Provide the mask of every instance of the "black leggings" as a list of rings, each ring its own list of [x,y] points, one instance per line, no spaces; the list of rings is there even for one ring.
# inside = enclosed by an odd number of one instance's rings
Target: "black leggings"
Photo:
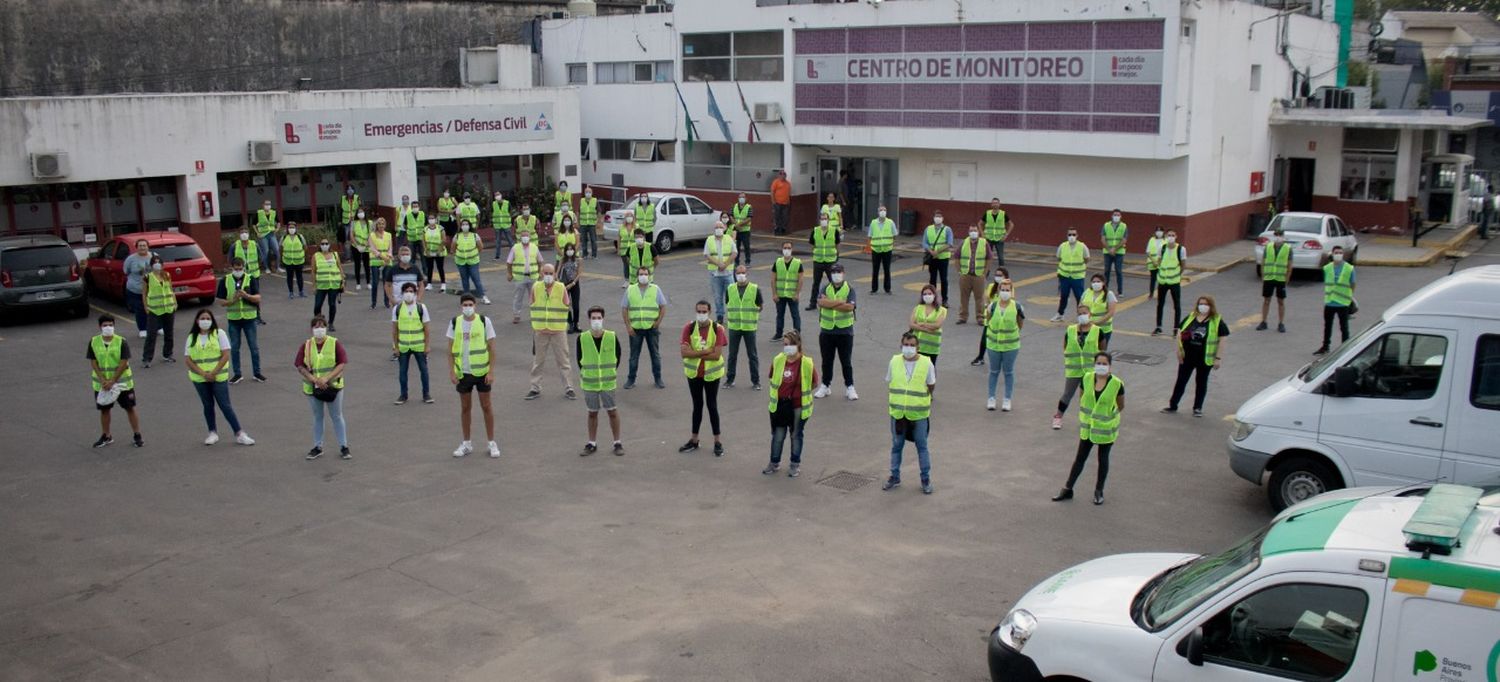
[[[692,433],[696,439],[702,421],[704,404],[706,400],[712,433],[717,438],[720,434],[720,422],[717,401],[719,386],[719,380],[707,381],[700,378],[689,378],[688,383],[693,406],[692,417]]]
[[[949,259],[934,258],[928,263],[929,275],[929,285],[937,288],[942,303],[945,307],[949,301],[948,290]]]
[[[1155,323],[1155,327],[1159,329],[1162,327],[1162,315],[1166,296],[1170,294],[1172,299],[1173,313],[1172,323],[1174,327],[1182,320],[1182,313],[1180,300],[1181,294],[1181,284],[1158,284]]]
[[[370,267],[370,259],[368,250],[363,252],[356,250],[353,254],[354,276],[356,284],[360,284],[366,279],[370,279],[371,284],[374,284]]]
[[[295,284],[295,289],[297,293],[303,293],[304,289],[304,281],[303,276],[304,264],[284,264],[284,268],[286,277],[287,290],[289,294],[293,293]]]
[[[434,271],[438,273],[440,282],[446,283],[445,258],[424,256],[426,271],[426,284],[432,284]]]
[[[1169,403],[1169,408],[1176,410],[1184,394],[1189,376],[1196,372],[1193,408],[1196,411],[1201,411],[1207,392],[1209,377],[1212,368],[1200,360],[1184,360],[1179,366],[1173,391]]]
[[[1082,438],[1079,443],[1078,449],[1065,488],[1072,490],[1085,466],[1091,449],[1094,445],[1088,438]],[[1102,493],[1109,470],[1109,457],[1113,443],[1098,444],[1098,471],[1095,490]]]
[[[570,293],[570,309],[568,321],[569,329],[575,330],[579,330],[581,298],[581,281],[577,281]]]

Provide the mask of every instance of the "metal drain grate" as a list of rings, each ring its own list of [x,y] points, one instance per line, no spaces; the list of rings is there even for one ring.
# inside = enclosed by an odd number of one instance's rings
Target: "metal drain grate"
[[[876,478],[845,471],[840,471],[818,481],[817,484],[832,487],[847,492],[856,490],[868,484],[875,482]]]
[[[1153,366],[1161,364],[1164,360],[1166,356],[1156,355],[1147,355],[1121,352],[1112,354],[1114,361],[1141,365]]]

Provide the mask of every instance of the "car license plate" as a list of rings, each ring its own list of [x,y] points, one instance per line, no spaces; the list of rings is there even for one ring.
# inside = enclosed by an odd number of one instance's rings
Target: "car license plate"
[[[190,290],[188,286],[178,286],[173,289],[174,293],[184,293]]]
[[[55,291],[45,291],[41,292],[34,293],[34,300],[40,301],[47,300],[51,300],[59,297],[59,292]]]

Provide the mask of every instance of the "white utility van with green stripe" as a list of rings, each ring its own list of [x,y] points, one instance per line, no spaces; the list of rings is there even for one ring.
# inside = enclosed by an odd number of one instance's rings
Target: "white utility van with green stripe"
[[[1216,555],[1134,554],[1105,557],[1064,570],[1029,590],[991,633],[988,646],[990,677],[997,682],[1259,681],[1500,682],[1500,490],[1440,484],[1418,497],[1341,490],[1283,510],[1270,525]]]
[[[1469,485],[1490,485],[1500,481],[1500,265],[1461,270],[1417,290],[1384,312],[1373,324],[1337,349],[1265,389],[1238,408],[1228,446],[1231,470],[1258,485],[1265,481],[1271,506],[1278,510],[1332,489],[1356,486],[1399,486],[1440,481]]]

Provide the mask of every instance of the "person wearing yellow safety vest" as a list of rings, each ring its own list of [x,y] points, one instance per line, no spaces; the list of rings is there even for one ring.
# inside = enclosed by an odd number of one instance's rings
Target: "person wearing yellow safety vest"
[[[173,363],[174,321],[178,305],[170,274],[164,269],[164,265],[159,255],[152,254],[150,261],[150,270],[145,277],[145,288],[144,304],[147,315],[147,333],[143,358],[143,368],[150,368],[153,357],[158,334],[162,335],[162,358],[164,362]]]
[[[1088,373],[1089,359],[1099,352],[1100,329],[1092,323],[1090,309],[1086,306],[1080,304],[1077,308],[1077,323],[1068,326],[1064,333],[1063,346],[1065,377],[1065,386],[1052,419],[1052,429],[1058,430],[1062,429],[1062,419],[1071,401],[1072,397],[1079,389]]]
[[[842,239],[842,231],[832,226],[829,218],[825,215],[820,217],[819,225],[812,230],[808,240],[813,249],[813,285],[807,310],[815,310],[824,277],[839,260],[838,248]]]
[[[256,211],[255,235],[253,235],[258,247],[259,259],[256,265],[268,272],[274,272],[277,264],[277,248],[278,244],[277,233],[281,226],[271,200],[263,200],[262,207]]]
[[[932,224],[926,227],[923,233],[924,262],[928,266],[929,284],[940,287],[942,304],[946,307],[948,303],[948,285],[949,263],[954,245],[953,230],[944,224],[944,218],[941,211],[934,211]]]
[[[304,273],[308,249],[305,237],[299,233],[297,223],[289,222],[280,243],[281,259],[285,276],[289,300],[294,298],[294,284],[296,297],[305,298]]]
[[[1290,255],[1292,248],[1285,240],[1283,228],[1277,226],[1272,238],[1264,247],[1260,266],[1262,278],[1262,318],[1255,330],[1260,331],[1268,329],[1268,316],[1271,300],[1273,295],[1277,298],[1278,332],[1285,333],[1285,310],[1286,284],[1289,278],[1291,261]]]
[[[622,268],[622,289],[628,287],[632,283],[634,271],[630,263],[630,250],[635,242],[635,219],[633,213],[628,213],[623,217],[615,245],[616,251],[621,260]]]
[[[534,283],[529,294],[530,320],[533,331],[533,362],[530,372],[530,389],[525,396],[525,400],[533,400],[541,395],[542,368],[550,351],[560,372],[565,389],[564,396],[571,401],[578,397],[572,383],[572,369],[571,360],[565,349],[568,310],[571,304],[569,294],[565,285],[556,281],[555,265],[548,263],[541,266],[541,281]]]
[[[986,409],[993,412],[996,408],[996,389],[999,376],[1004,374],[1004,392],[1000,410],[1007,412],[1011,411],[1014,380],[1014,367],[1021,343],[1021,334],[1025,321],[1025,313],[1020,301],[1014,299],[1014,283],[1007,278],[999,282],[995,299],[991,301],[982,321],[984,348],[988,354],[988,394]]]
[[[450,241],[454,262],[460,278],[460,290],[476,294],[486,305],[490,304],[481,280],[479,263],[485,247],[481,237],[474,230],[475,221],[462,218],[459,222],[459,231]]]
[[[336,338],[328,335],[327,321],[319,315],[311,320],[311,337],[300,345],[293,364],[302,378],[302,391],[306,395],[312,414],[312,434],[313,445],[304,459],[311,461],[323,455],[324,413],[332,423],[340,448],[340,458],[344,460],[353,459],[348,443],[343,408],[344,371],[348,362],[346,351]]]
[[[454,223],[456,210],[458,201],[452,196],[451,190],[444,189],[441,196],[436,200],[436,207],[438,214],[438,221],[445,231],[448,226]]]
[[[579,242],[579,235],[574,214],[569,211],[563,213],[560,218],[560,222],[555,223],[554,239],[555,261],[560,261],[567,247],[571,246],[576,249]]]
[[[408,200],[403,197],[403,206],[398,213],[396,228],[397,238],[397,246],[410,246],[414,254],[419,256],[421,252],[422,240],[422,233],[427,223],[427,215],[420,207],[420,200]]]
[[[829,276],[830,282],[825,286],[818,299],[820,332],[819,337],[823,382],[813,396],[819,399],[829,396],[835,355],[839,357],[846,390],[846,400],[855,401],[858,397],[855,386],[852,358],[854,347],[854,326],[857,303],[855,290],[846,280],[843,265],[835,262],[830,269]]]
[[[662,378],[659,344],[660,336],[659,326],[664,318],[668,302],[666,296],[656,284],[650,282],[650,273],[645,267],[637,268],[637,283],[626,290],[621,300],[622,317],[629,336],[630,356],[625,390],[633,389],[636,380],[641,346],[646,345],[649,352],[655,386],[659,389],[666,388]]]
[[[478,225],[480,211],[479,207],[470,194],[466,192],[463,196],[461,203],[456,207],[457,218],[458,222],[468,221],[471,227]],[[450,241],[457,234],[457,226],[450,226],[453,231],[449,231],[446,235]]]
[[[792,319],[793,327],[796,331],[801,332],[801,315],[798,306],[804,273],[802,259],[793,257],[793,246],[791,242],[782,242],[781,251],[782,257],[775,260],[772,265],[773,275],[773,294],[777,311],[776,324],[776,331],[771,341],[780,341],[783,337],[785,318],[789,312]]]
[[[497,458],[502,454],[494,438],[494,420],[490,395],[494,378],[493,363],[497,356],[493,323],[489,318],[477,314],[475,296],[465,293],[460,296],[460,315],[453,318],[447,328],[446,336],[449,340],[450,380],[460,395],[462,440],[459,447],[453,452],[453,457],[463,457],[474,452],[471,437],[472,394],[477,390],[487,439],[488,453],[491,458]]]
[[[417,299],[417,287],[415,283],[409,282],[403,285],[400,302],[392,309],[392,341],[398,355],[398,379],[399,393],[394,405],[404,405],[408,400],[408,372],[410,363],[414,358],[418,368],[424,405],[435,402],[431,396],[428,363],[428,354],[430,347],[430,313],[427,307]]]
[[[220,440],[217,430],[215,403],[223,414],[238,443],[247,446],[254,445],[255,441],[241,427],[230,401],[229,388],[230,338],[219,326],[211,309],[202,309],[197,313],[194,324],[189,331],[184,351],[188,375],[202,406],[203,414],[208,431],[203,445],[212,446]]]
[[[977,314],[979,325],[986,326],[988,319],[985,314],[992,308],[992,303],[996,299],[1001,284],[1009,280],[1008,268],[1001,266],[997,266],[991,280],[985,288],[984,299],[987,303]],[[985,364],[987,356],[987,334],[980,334],[978,341],[978,348],[976,356],[971,362],[971,366],[981,366]],[[1014,297],[1014,288],[1011,293]]]
[[[259,279],[262,273],[263,251],[257,242],[251,239],[248,228],[242,228],[239,234],[239,239],[231,245],[228,255],[230,260],[238,258],[243,260],[247,271],[252,278]],[[275,260],[267,261],[267,273]]]
[[[333,251],[329,240],[325,237],[320,242],[317,251],[312,254],[312,274],[315,285],[315,294],[314,315],[321,315],[324,301],[327,301],[329,308],[328,319],[330,332],[334,331],[334,325],[338,304],[344,285],[344,277],[339,254]]]
[[[907,331],[901,338],[901,352],[890,359],[885,379],[888,386],[888,410],[890,417],[891,450],[889,479],[882,485],[882,490],[892,490],[900,485],[900,470],[905,442],[911,439],[917,449],[922,492],[932,495],[933,489],[930,480],[931,464],[928,443],[932,397],[936,382],[936,369],[928,358],[918,354],[919,341],[914,333]]]
[[[573,213],[573,194],[569,189],[567,181],[561,181],[557,184],[557,188],[553,195],[553,224],[556,225],[560,216],[565,213]]]
[[[1091,450],[1096,446],[1098,450],[1098,469],[1093,499],[1094,505],[1102,505],[1104,501],[1103,491],[1108,473],[1110,452],[1117,439],[1123,410],[1125,406],[1125,389],[1121,380],[1112,374],[1112,359],[1107,353],[1099,352],[1092,356],[1091,380],[1084,385],[1080,409],[1080,440],[1067,482],[1057,495],[1051,498],[1054,502],[1072,500],[1074,486],[1081,475]]]
[[[518,238],[523,235],[530,235],[534,241],[538,238],[538,220],[537,216],[532,214],[530,205],[524,202],[521,206],[521,214],[515,217],[512,222],[515,235]]]
[[[736,243],[736,253],[735,264],[738,265],[742,262],[747,265],[751,263],[751,243],[753,208],[748,202],[745,193],[740,193],[735,204],[731,208],[729,212],[731,220],[730,228],[733,230]]]
[[[504,197],[502,192],[496,190],[491,205],[491,226],[495,231],[495,248],[493,259],[499,261],[502,257],[502,249],[513,245],[512,221],[510,201]]]
[[[992,245],[980,232],[979,225],[971,225],[968,230],[967,238],[960,243],[958,257],[960,304],[958,324],[966,324],[969,317],[969,305],[972,297],[974,305],[973,309],[976,321],[988,303],[984,297],[989,264],[993,253]]]
[[[591,258],[597,259],[597,250],[598,200],[594,195],[592,186],[584,185],[584,194],[578,201],[579,257],[587,256]]]
[[[1173,325],[1183,318],[1180,303],[1182,274],[1186,259],[1186,249],[1177,242],[1177,233],[1173,230],[1169,230],[1157,258],[1158,267],[1157,274],[1157,297],[1154,335],[1162,334],[1162,316],[1166,295],[1171,294],[1173,309]]]
[[[719,383],[725,372],[723,350],[727,340],[727,331],[709,318],[712,307],[708,301],[700,300],[695,306],[695,319],[683,328],[680,341],[680,348],[693,407],[690,439],[678,449],[680,453],[699,450],[699,432],[706,403],[714,444],[713,452],[716,457],[722,457],[725,451],[721,441],[720,419],[717,402]]]
[[[794,478],[800,475],[805,427],[813,412],[813,387],[822,383],[812,359],[804,354],[800,333],[794,330],[785,334],[783,351],[773,359],[769,376],[769,408],[772,431],[771,439],[770,464],[761,472],[765,475],[773,475],[779,470],[784,442],[790,435],[791,447],[789,477]]]
[[[350,255],[353,262],[357,291],[361,289],[364,279],[370,275],[370,267],[369,238],[373,228],[373,222],[367,219],[365,210],[361,209],[357,212],[355,220],[350,226],[352,251]],[[372,286],[375,280],[370,279]]]
[[[923,285],[919,297],[919,302],[914,308],[910,316],[909,329],[917,336],[919,343],[919,353],[936,364],[941,348],[942,328],[949,310],[940,305],[936,298],[936,289],[931,284]]]
[[[620,457],[625,454],[621,438],[621,423],[616,404],[615,392],[617,384],[619,362],[622,356],[622,346],[615,332],[604,329],[605,311],[602,306],[593,306],[588,310],[589,332],[578,336],[575,356],[580,372],[580,384],[588,414],[588,441],[579,456],[588,456],[597,452],[598,413],[601,409],[607,412],[613,440],[613,454]]]
[[[1014,223],[1008,219],[1007,213],[1002,207],[998,197],[993,197],[991,202],[983,217],[984,237],[991,245],[996,255],[996,265],[1005,265],[1004,252],[1005,242],[1014,228]]]
[[[739,347],[743,342],[748,356],[748,367],[753,390],[760,391],[758,352],[756,338],[757,329],[764,303],[758,285],[748,282],[748,265],[736,266],[734,275],[735,283],[729,287],[726,293],[726,300],[728,339],[728,363],[725,387],[734,389]]]
[[[133,434],[133,445],[138,448],[144,445],[136,409],[136,398],[128,344],[124,338],[115,333],[115,318],[107,313],[98,317],[99,334],[91,337],[85,355],[91,366],[90,376],[92,389],[100,416],[101,436],[93,443],[92,448],[101,448],[112,444],[111,425],[112,408],[117,405],[126,412]]]
[[[1355,267],[1345,262],[1345,255],[1342,247],[1336,246],[1332,248],[1331,262],[1323,266],[1324,292],[1323,325],[1322,342],[1315,355],[1322,355],[1329,352],[1333,318],[1338,317],[1342,344],[1349,339],[1349,317],[1355,309]]]
[[[1091,276],[1089,286],[1080,301],[1081,306],[1089,307],[1092,323],[1100,328],[1100,351],[1107,350],[1113,332],[1113,319],[1116,313],[1118,304],[1118,295],[1109,289],[1107,275],[1096,273]]]
[[[384,289],[385,269],[391,266],[395,260],[395,251],[392,247],[394,242],[393,236],[386,228],[385,218],[377,218],[374,225],[375,228],[370,237],[370,258],[369,277],[370,285],[371,309],[376,308],[377,291],[385,293],[385,305],[389,308],[390,300],[390,293]]]
[[[1153,235],[1148,239],[1145,252],[1148,268],[1148,299],[1156,298],[1160,254],[1165,242],[1165,229],[1159,225],[1155,229]]]
[[[1121,212],[1116,208],[1112,213],[1110,221],[1104,223],[1101,229],[1101,238],[1103,258],[1103,275],[1107,282],[1112,271],[1116,280],[1116,285],[1112,291],[1123,292],[1123,281],[1124,257],[1127,252],[1128,230],[1127,224],[1121,221]]]
[[[733,280],[734,265],[737,248],[733,237],[726,234],[726,226],[721,222],[716,222],[713,229],[713,235],[705,239],[703,254],[708,272],[713,296],[716,322],[722,325],[724,320],[726,293]]]
[[[506,273],[507,281],[514,284],[512,324],[519,324],[523,305],[528,299],[532,285],[538,279],[541,269],[542,259],[539,247],[534,243],[535,237],[528,233],[523,233],[518,236],[518,243],[513,246],[507,258],[507,268]]]
[[[345,196],[340,199],[339,207],[340,213],[339,228],[337,232],[337,240],[340,245],[340,254],[345,253],[345,248],[350,236],[349,229],[361,205],[361,201],[353,185],[346,185]]]
[[[867,233],[871,254],[872,279],[870,293],[875,294],[880,289],[882,269],[884,272],[884,292],[890,295],[892,282],[891,271],[892,255],[896,233],[896,226],[893,220],[887,217],[887,207],[881,204],[878,209],[877,217],[870,222]]]
[[[648,236],[640,231],[636,231],[633,236],[633,241],[627,248],[626,259],[630,272],[634,273],[642,268],[646,269],[654,283],[654,274],[657,263],[657,255],[654,244],[650,242]]]
[[[1066,310],[1070,293],[1076,303],[1080,301],[1083,293],[1087,262],[1090,255],[1088,247],[1079,241],[1076,228],[1067,227],[1066,240],[1056,249],[1058,289],[1060,297],[1057,312],[1050,321],[1057,322],[1061,321]]]
[[[642,193],[639,198],[634,210],[636,234],[643,235],[647,242],[654,242],[654,228],[656,223],[658,207],[658,202],[652,200],[649,194]]]
[[[1207,391],[1210,371],[1216,367],[1222,367],[1225,350],[1225,338],[1230,334],[1230,330],[1218,313],[1213,296],[1204,295],[1198,298],[1194,313],[1183,320],[1178,330],[1177,351],[1179,365],[1176,379],[1168,406],[1162,409],[1163,413],[1175,413],[1183,396],[1189,376],[1196,372],[1193,411],[1194,417],[1203,417],[1202,409]]]
[[[433,277],[435,272],[439,275],[440,293],[446,293],[446,274],[447,238],[445,233],[446,225],[440,225],[436,217],[429,217],[428,224],[424,230],[422,251],[423,257],[423,268],[426,273],[426,282],[424,290],[431,290]]]
[[[836,195],[831,192],[826,195],[825,202],[819,209],[819,214],[820,218],[827,217],[830,226],[839,231],[843,231],[843,209],[842,204],[838,203]]]
[[[242,381],[240,350],[242,337],[248,343],[254,380],[264,383],[266,379],[261,373],[260,356],[257,337],[257,323],[261,298],[258,282],[246,269],[246,261],[237,257],[231,262],[231,271],[220,280],[217,286],[216,297],[226,309],[227,325],[231,343],[233,375],[229,383],[238,383]]]

